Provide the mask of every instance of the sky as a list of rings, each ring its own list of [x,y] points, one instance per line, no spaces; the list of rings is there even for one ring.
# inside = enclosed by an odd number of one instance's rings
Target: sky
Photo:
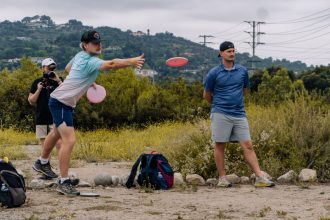
[[[97,26],[107,26],[119,28],[123,30],[141,31],[146,32],[149,28],[151,34],[167,31],[195,42],[202,42],[200,35],[212,35],[206,40],[213,43],[206,46],[217,48],[222,41],[229,40],[233,42],[238,52],[247,52],[252,54],[252,48],[247,42],[251,42],[252,38],[249,34],[252,30],[251,25],[243,21],[266,22],[259,25],[260,38],[259,42],[264,44],[257,45],[255,54],[260,57],[272,57],[276,59],[287,59],[291,61],[300,60],[310,65],[328,65],[330,61],[330,0],[211,0],[115,0],[28,0],[0,0],[0,22],[5,20],[14,21],[20,20],[26,16],[43,15],[49,16],[58,24],[65,23],[71,19],[82,21],[84,25]]]

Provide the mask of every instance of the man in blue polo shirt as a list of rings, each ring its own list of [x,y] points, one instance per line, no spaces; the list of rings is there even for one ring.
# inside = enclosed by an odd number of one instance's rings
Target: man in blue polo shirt
[[[244,156],[247,162],[255,173],[256,175],[255,187],[270,187],[276,185],[265,176],[264,176],[260,169],[256,155],[253,149],[250,135],[248,122],[244,108],[244,95],[248,93],[249,85],[249,79],[247,69],[240,65],[234,63],[235,55],[234,43],[227,41],[220,44],[220,51],[218,57],[221,57],[222,63],[209,71],[204,84],[204,92],[203,96],[211,105],[211,121],[212,139],[215,143],[214,155],[216,164],[219,174],[219,179],[218,186],[225,187],[233,186],[226,178],[224,156],[224,150],[227,142],[239,142],[243,150]]]

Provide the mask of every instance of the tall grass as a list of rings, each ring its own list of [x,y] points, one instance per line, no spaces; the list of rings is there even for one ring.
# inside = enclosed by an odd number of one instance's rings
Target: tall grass
[[[166,123],[150,125],[148,128],[139,130],[128,128],[121,129],[117,131],[106,130],[106,129],[88,132],[77,132],[77,143],[72,156],[77,159],[84,159],[90,161],[106,159],[109,160],[134,160],[142,153],[153,149],[166,154],[170,152],[175,152],[175,146],[179,143],[183,142],[189,134],[196,130],[195,126],[191,123],[173,122],[166,122]]]
[[[249,103],[247,111],[251,134],[255,149],[262,169],[276,177],[291,169],[298,171],[303,168],[311,168],[316,169],[320,180],[330,180],[330,113],[328,108],[320,107],[311,100],[302,96],[295,101],[288,101],[276,106],[260,106]],[[134,161],[141,153],[154,149],[166,155],[175,169],[185,173],[198,173],[205,177],[215,177],[217,173],[213,156],[213,144],[210,139],[210,120],[201,119],[188,122],[169,122],[151,125],[144,129],[123,128],[115,131],[105,129],[87,132],[77,132],[77,143],[73,152],[73,159],[83,159],[89,161],[109,160],[116,161]],[[10,130],[2,130],[0,134],[0,156],[10,156],[15,159],[25,158],[20,146],[35,140],[32,133],[21,133]],[[245,163],[240,147],[236,144],[229,144],[226,150],[226,164],[228,173],[234,172],[240,175],[248,175],[252,172]]]
[[[5,130],[0,129],[0,158],[4,157],[5,156],[10,158],[11,159],[25,159],[28,157],[25,153],[22,148],[22,145],[33,144],[37,143],[37,141],[34,134],[30,132],[22,132],[16,131],[12,129],[3,129]]]

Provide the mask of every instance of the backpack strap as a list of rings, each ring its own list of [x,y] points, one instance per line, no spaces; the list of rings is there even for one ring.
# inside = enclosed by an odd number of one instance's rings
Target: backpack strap
[[[140,156],[134,164],[131,170],[130,176],[129,177],[125,185],[126,185],[127,188],[131,188],[133,185],[134,181],[137,171],[138,167],[140,164],[142,157],[146,154],[144,154],[140,155]]]
[[[22,179],[22,177],[18,174],[12,171],[7,170],[4,170],[0,171],[0,177],[1,181],[5,183],[5,184],[9,186],[8,182],[5,179],[2,174],[4,173],[8,173],[15,176],[19,179],[21,185],[25,193],[26,190],[25,185],[25,184]]]

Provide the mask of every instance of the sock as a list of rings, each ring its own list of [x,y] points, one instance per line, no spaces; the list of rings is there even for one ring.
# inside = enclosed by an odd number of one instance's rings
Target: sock
[[[42,165],[44,165],[48,163],[49,161],[49,159],[45,159],[41,157],[39,159]]]
[[[61,176],[60,181],[61,184],[65,181],[69,179],[69,177],[66,177],[62,178]]]

